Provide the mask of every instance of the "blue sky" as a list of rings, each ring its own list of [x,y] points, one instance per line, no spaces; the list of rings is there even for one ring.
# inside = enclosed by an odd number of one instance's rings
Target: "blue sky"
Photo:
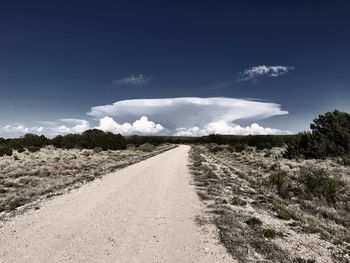
[[[350,1],[19,1],[13,0],[0,2],[0,92],[0,136],[18,136],[27,131],[52,134],[83,130],[88,127],[103,127],[114,132],[142,133],[142,129],[134,128],[133,123],[143,116],[147,117],[145,125],[153,128],[153,133],[176,134],[176,128],[188,135],[197,135],[189,130],[197,127],[201,134],[218,131],[241,133],[255,122],[261,127],[296,132],[307,129],[311,120],[319,114],[336,108],[343,111],[350,111],[350,15]],[[119,108],[102,116],[88,114],[93,107],[137,99],[181,98],[181,97],[253,99],[260,102],[266,102],[268,107],[275,103],[280,105],[280,112],[270,116],[235,114],[245,110],[238,107],[236,100],[229,109],[233,116],[222,116],[222,101],[210,101],[212,107],[194,107],[191,101],[177,101],[179,107],[163,109],[169,111],[164,120],[144,107],[147,101],[136,101],[144,105],[131,115],[132,108],[121,116]],[[169,116],[187,113],[180,110],[184,107],[193,119],[193,124],[165,123]],[[208,123],[196,123],[197,112],[210,111],[217,113],[216,117],[205,119]],[[225,121],[214,129],[209,124]]]

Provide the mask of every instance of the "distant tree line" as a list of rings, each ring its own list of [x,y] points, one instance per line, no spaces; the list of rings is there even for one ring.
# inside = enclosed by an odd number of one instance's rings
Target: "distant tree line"
[[[74,134],[60,135],[50,139],[42,135],[27,134],[19,138],[9,139],[0,138],[0,156],[5,155],[11,155],[13,150],[24,151],[24,149],[34,152],[47,145],[52,145],[58,148],[73,149],[71,148],[92,149],[98,147],[104,150],[121,150],[126,149],[128,145],[133,145],[136,147],[147,143],[156,146],[163,143],[184,144],[198,144],[211,143],[220,145],[223,144],[230,144],[236,149],[241,150],[248,146],[255,147],[258,149],[270,149],[273,147],[280,147],[287,146],[285,157],[290,158],[296,158],[301,156],[305,158],[320,158],[344,156],[350,154],[350,114],[334,110],[336,111],[326,113],[316,118],[310,126],[312,132],[305,132],[294,135],[250,135],[246,136],[230,135],[217,135],[213,134],[206,136],[196,137],[156,136],[125,136],[95,129],[88,130],[80,134]]]
[[[101,148],[103,150],[121,150],[126,149],[128,145],[133,145],[137,147],[144,144],[151,144],[155,146],[165,143],[182,144],[201,144],[205,143],[226,144],[249,146],[253,146],[259,149],[277,147],[282,147],[286,142],[289,136],[273,136],[269,135],[265,136],[236,136],[214,135],[199,137],[184,137],[162,136],[140,136],[136,135],[132,136],[123,136],[119,134],[115,134],[95,129],[91,129],[79,134],[74,134],[60,135],[50,139],[42,135],[27,134],[19,138],[7,139],[0,138],[0,156],[5,155],[12,155],[12,150],[16,150],[22,152],[26,149],[32,152],[34,152],[48,145],[52,145],[58,148],[70,149],[74,148],[87,149],[93,149],[97,147]]]

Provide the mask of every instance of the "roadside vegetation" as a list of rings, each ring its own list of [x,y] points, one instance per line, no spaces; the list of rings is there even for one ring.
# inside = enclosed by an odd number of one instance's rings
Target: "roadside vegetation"
[[[327,113],[314,120],[312,132],[308,133],[309,139],[308,144],[300,143],[296,144],[293,140],[302,134],[290,138],[280,147],[252,147],[247,144],[225,143],[227,144],[211,143],[193,145],[190,154],[191,162],[190,166],[199,197],[205,204],[210,215],[211,222],[218,226],[220,239],[232,256],[240,262],[350,262],[350,179],[349,152],[347,139],[350,128],[348,115],[336,111],[331,113]],[[314,155],[310,155],[310,150],[314,149]],[[291,156],[291,152],[298,153]]]
[[[27,207],[37,207],[37,201],[63,193],[102,176],[103,175],[161,153],[175,147],[174,145],[164,144],[158,146],[143,144],[138,147],[129,145],[128,149],[124,150],[104,150],[101,143],[102,147],[96,145],[90,146],[94,149],[61,149],[51,145],[40,148],[38,145],[33,151],[28,148],[21,150],[13,150],[11,154],[0,157],[0,212],[6,212],[13,211],[17,208],[27,204],[31,204]],[[9,216],[3,213],[3,217]]]

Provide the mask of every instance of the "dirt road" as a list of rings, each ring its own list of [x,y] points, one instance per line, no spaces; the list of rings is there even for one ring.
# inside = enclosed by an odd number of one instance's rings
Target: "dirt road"
[[[184,146],[179,147],[103,177],[65,195],[57,197],[44,203],[39,210],[30,211],[5,224],[0,230],[0,262],[153,262],[229,262],[231,258],[217,240],[211,228],[206,232],[194,222],[195,217],[203,212],[199,201],[191,184],[191,178],[187,167],[189,146]]]

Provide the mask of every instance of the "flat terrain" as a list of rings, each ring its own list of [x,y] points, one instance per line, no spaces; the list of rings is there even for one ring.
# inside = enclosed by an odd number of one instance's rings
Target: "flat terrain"
[[[95,149],[91,150],[83,149],[62,149],[49,146],[43,148],[35,152],[26,151],[22,152],[15,151],[11,156],[6,156],[0,157],[0,213],[0,218],[8,216],[7,212],[18,213],[16,208],[21,207],[19,210],[23,210],[30,206],[36,206],[35,202],[39,202],[47,198],[64,193],[85,183],[132,164],[141,161],[175,147],[173,145],[167,144],[163,144],[145,151],[136,148],[124,150],[113,150],[101,151],[102,149]]]
[[[105,176],[70,192],[69,194],[58,196],[46,202],[37,210],[31,210],[4,223],[0,230],[0,262],[231,262],[231,258],[220,244],[216,238],[215,228],[209,224],[202,228],[196,222],[196,217],[204,212],[191,183],[191,177],[187,168],[189,146],[181,146]]]
[[[349,185],[350,167],[339,164],[336,159],[318,160],[290,160],[282,158],[283,148],[278,148],[259,150],[248,146],[245,150],[236,151],[231,145],[219,145],[212,144],[193,146],[190,152],[191,162],[191,170],[198,193],[211,215],[209,222],[213,222],[219,230],[219,238],[233,257],[240,262],[269,262],[322,263],[337,262],[341,263],[350,262],[350,222],[349,203],[350,189]]]

